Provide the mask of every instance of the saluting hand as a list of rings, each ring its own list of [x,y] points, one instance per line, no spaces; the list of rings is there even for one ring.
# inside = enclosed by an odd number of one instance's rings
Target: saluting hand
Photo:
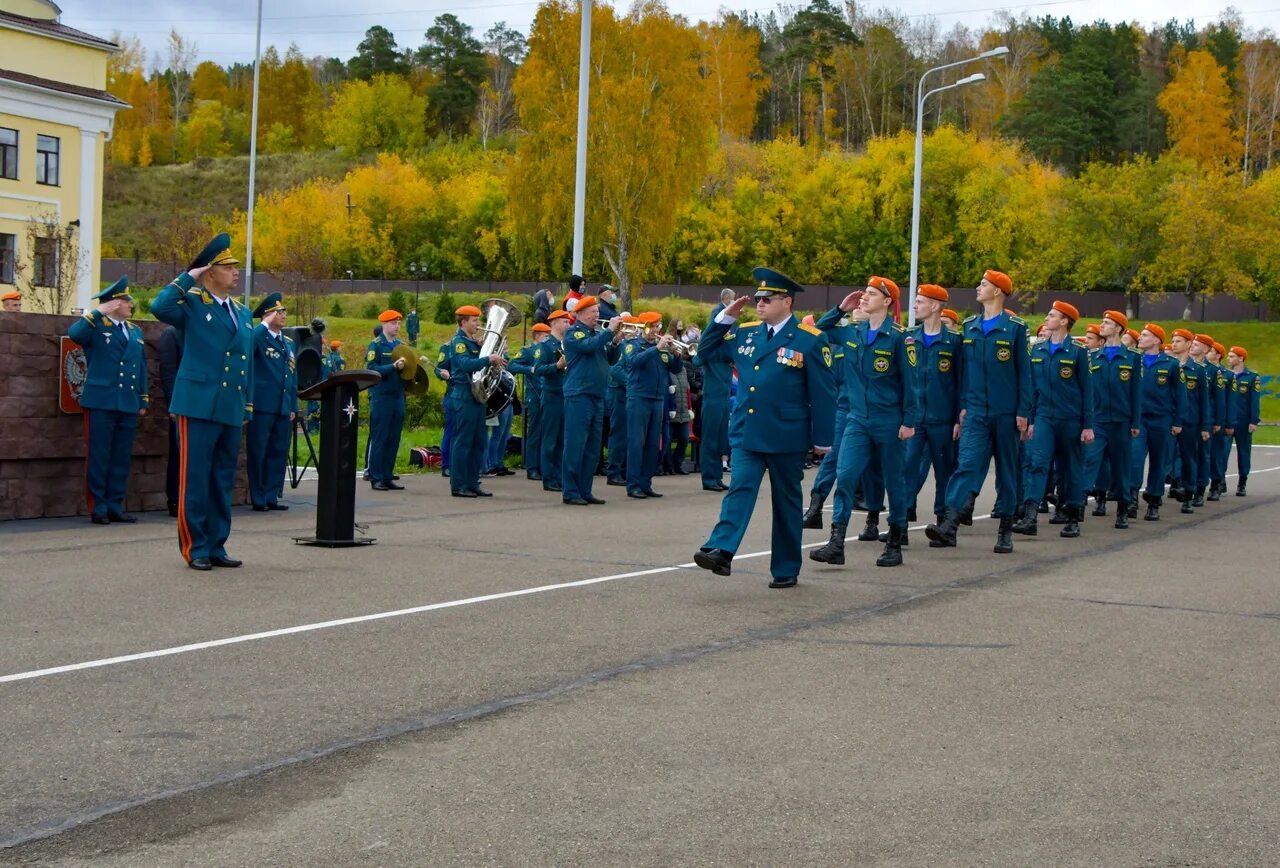
[[[196,281],[213,266],[207,265],[191,269],[186,273]]]
[[[838,307],[842,311],[847,313],[852,311],[859,306],[864,290],[855,290],[847,295],[840,303]]]
[[[734,301],[724,308],[723,312],[726,317],[738,318],[752,300],[752,296],[744,295],[735,299]]]

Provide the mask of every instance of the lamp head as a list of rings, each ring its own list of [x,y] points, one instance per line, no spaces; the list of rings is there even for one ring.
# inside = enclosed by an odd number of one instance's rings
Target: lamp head
[[[981,58],[989,58],[1007,55],[1009,52],[1009,48],[1002,45],[981,53],[978,57]]]

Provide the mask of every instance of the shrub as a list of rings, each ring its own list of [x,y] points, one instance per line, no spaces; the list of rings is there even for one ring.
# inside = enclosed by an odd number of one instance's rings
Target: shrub
[[[433,318],[435,323],[445,325],[451,325],[455,323],[456,319],[455,311],[459,305],[455,304],[454,298],[451,292],[444,290],[438,294]]]
[[[361,315],[364,319],[376,320],[381,312],[376,299],[370,298],[362,310]]]
[[[405,293],[399,289],[394,289],[389,293],[387,305],[388,309],[397,311],[403,315],[407,316],[409,309],[409,302]]]
[[[340,300],[335,298],[329,308],[328,315],[336,318],[345,316]]]

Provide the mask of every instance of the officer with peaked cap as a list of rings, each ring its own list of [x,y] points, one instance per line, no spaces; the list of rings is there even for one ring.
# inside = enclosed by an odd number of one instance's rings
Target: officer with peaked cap
[[[84,411],[87,447],[85,476],[88,505],[93,523],[134,522],[135,518],[125,512],[124,502],[138,417],[146,414],[149,403],[147,370],[142,330],[128,321],[134,306],[125,276],[94,297],[101,303],[70,326],[68,336],[83,348],[87,363],[86,381],[79,402]]]
[[[250,499],[255,511],[286,510],[288,506],[277,502],[285,471],[292,428],[297,406],[296,348],[293,340],[282,332],[288,314],[280,293],[272,292],[253,310],[260,323],[253,331],[254,414],[247,431],[246,453]]]
[[[707,541],[694,556],[695,564],[718,575],[727,575],[751,517],[765,471],[769,472],[772,507],[771,589],[795,587],[800,568],[803,513],[802,491],[804,460],[811,447],[824,454],[832,448],[835,397],[831,349],[824,335],[813,327],[801,325],[792,314],[796,294],[804,288],[785,275],[765,267],[752,271],[759,288],[753,297],[742,296],[726,307],[706,329],[699,344],[699,355],[710,354],[736,361],[739,374],[738,398],[731,417],[729,438],[732,451],[731,487],[723,499],[719,520]],[[732,328],[751,300],[761,320]]]
[[[180,489],[178,523],[180,551],[191,568],[204,571],[217,567],[238,567],[242,562],[227,555],[225,544],[231,529],[231,507],[242,428],[253,416],[252,327],[250,312],[230,295],[239,278],[238,261],[230,252],[230,237],[225,232],[213,239],[178,277],[161,291],[150,308],[156,318],[177,328],[183,336],[183,352],[169,411],[178,418],[180,453]]]

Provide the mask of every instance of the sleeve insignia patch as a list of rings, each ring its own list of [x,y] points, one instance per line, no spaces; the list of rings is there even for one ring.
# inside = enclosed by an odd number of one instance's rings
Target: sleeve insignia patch
[[[911,367],[916,367],[918,359],[917,358],[917,349],[915,343],[909,341],[906,346],[906,353],[908,361]]]
[[[830,346],[824,346],[822,349],[822,353],[824,362],[829,369],[832,365],[832,352]]]

